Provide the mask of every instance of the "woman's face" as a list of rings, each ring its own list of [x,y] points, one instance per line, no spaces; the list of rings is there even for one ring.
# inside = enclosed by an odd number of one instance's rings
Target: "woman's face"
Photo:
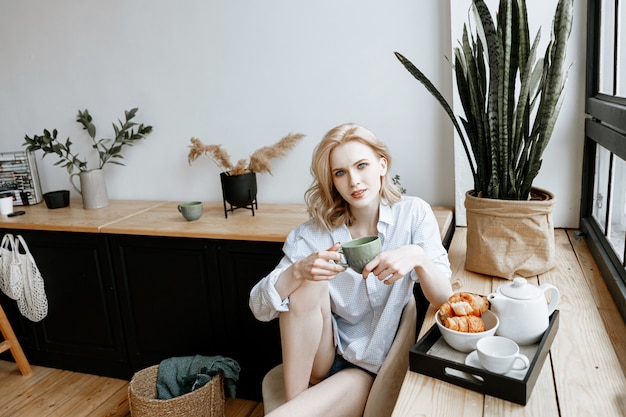
[[[386,174],[387,166],[386,159],[376,154],[371,147],[357,141],[349,141],[334,148],[330,154],[330,167],[334,185],[342,197],[353,207],[362,208],[374,204],[378,205],[380,200],[381,178]]]

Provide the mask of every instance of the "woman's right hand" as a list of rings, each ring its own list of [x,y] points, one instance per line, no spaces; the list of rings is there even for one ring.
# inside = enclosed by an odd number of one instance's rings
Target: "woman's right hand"
[[[295,262],[280,275],[275,286],[282,300],[289,296],[301,286],[308,282],[327,282],[332,279],[346,268],[331,261],[339,261],[341,257],[337,251],[341,245],[338,242],[329,249],[317,251]]]
[[[341,261],[341,256],[337,251],[340,247],[340,243],[336,243],[330,249],[317,251],[298,261],[292,265],[294,277],[299,280],[322,281],[327,281],[333,279],[339,273],[345,271],[346,268],[332,261]]]

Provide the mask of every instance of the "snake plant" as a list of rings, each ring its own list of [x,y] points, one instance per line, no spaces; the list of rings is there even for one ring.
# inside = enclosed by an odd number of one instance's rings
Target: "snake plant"
[[[541,167],[543,153],[551,137],[563,100],[568,69],[564,69],[567,41],[570,35],[573,17],[573,0],[558,0],[552,24],[551,39],[542,58],[536,59],[540,35],[539,30],[531,45],[525,0],[500,0],[496,24],[484,0],[473,0],[471,8],[475,24],[475,31],[470,33],[465,23],[461,41],[454,51],[453,71],[464,114],[457,119],[450,105],[427,77],[399,52],[394,53],[405,67],[440,103],[450,118],[460,138],[472,172],[475,194],[486,198],[516,200],[529,199],[532,184]]]

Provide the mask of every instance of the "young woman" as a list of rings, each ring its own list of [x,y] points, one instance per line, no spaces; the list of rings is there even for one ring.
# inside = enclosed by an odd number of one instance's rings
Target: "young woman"
[[[251,291],[250,308],[258,320],[267,321],[279,317],[287,402],[268,416],[361,416],[373,381],[393,341],[403,308],[413,294],[413,285],[418,280],[429,303],[439,307],[452,293],[450,282],[451,273],[447,254],[442,245],[438,225],[430,206],[419,198],[402,196],[388,178],[391,156],[386,147],[369,130],[354,124],[343,124],[329,131],[314,151],[311,169],[315,181],[304,196],[312,219],[293,230],[286,239],[283,258],[274,271],[260,281]],[[338,265],[340,243],[371,235],[380,236],[383,251],[365,267],[362,275]]]

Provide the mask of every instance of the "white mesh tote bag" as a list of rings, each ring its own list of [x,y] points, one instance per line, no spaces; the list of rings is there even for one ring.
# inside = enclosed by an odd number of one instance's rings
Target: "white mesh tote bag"
[[[22,297],[23,293],[23,277],[20,262],[21,262],[16,249],[15,239],[12,234],[6,233],[3,237],[0,247],[0,290],[10,298],[16,300]]]
[[[15,254],[19,257],[22,276],[23,278],[23,296],[17,299],[17,303],[19,310],[23,316],[34,322],[40,321],[48,314],[48,303],[44,287],[44,280],[26,243],[21,235],[17,235],[15,245]]]

